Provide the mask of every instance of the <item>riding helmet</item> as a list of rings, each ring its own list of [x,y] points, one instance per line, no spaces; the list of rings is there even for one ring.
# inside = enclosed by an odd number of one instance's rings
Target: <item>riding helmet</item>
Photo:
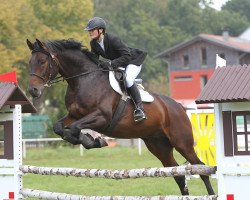
[[[95,18],[90,19],[87,24],[86,28],[84,30],[88,31],[92,30],[96,28],[99,28],[106,29],[106,23],[102,18],[98,17],[93,17]]]

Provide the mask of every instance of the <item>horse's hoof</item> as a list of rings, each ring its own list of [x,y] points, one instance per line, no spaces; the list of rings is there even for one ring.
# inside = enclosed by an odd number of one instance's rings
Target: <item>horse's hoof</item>
[[[94,145],[95,141],[94,139],[91,135],[87,134],[80,134],[79,136],[79,140],[80,144],[82,144],[84,148],[88,149],[95,148],[94,146],[96,145]]]
[[[97,148],[101,148],[107,146],[108,146],[108,144],[104,138],[99,137],[94,140],[96,141],[99,143],[99,147]]]
[[[71,135],[71,133],[67,131],[64,131],[62,138],[63,140],[67,141],[72,144],[75,145],[80,144],[80,142],[79,142],[78,138],[75,137]]]

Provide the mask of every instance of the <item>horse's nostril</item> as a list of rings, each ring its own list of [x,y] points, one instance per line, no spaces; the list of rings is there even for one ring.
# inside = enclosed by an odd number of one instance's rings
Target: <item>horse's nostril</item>
[[[35,87],[29,87],[28,90],[30,94],[34,97],[35,97],[39,96],[39,89]]]
[[[38,89],[37,88],[33,88],[33,92],[36,93],[38,92]]]

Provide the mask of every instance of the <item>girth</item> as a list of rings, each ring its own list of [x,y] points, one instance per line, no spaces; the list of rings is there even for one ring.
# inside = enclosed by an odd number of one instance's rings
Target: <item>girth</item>
[[[104,132],[107,133],[111,133],[117,124],[121,119],[123,115],[123,113],[126,107],[128,96],[123,94],[120,99],[113,116],[111,121],[108,127],[107,128]]]

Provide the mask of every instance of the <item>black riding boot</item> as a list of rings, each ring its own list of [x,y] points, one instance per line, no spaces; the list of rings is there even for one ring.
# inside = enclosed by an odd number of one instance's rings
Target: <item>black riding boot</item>
[[[135,122],[139,122],[147,118],[144,112],[144,110],[140,94],[138,89],[136,85],[137,84],[133,84],[130,88],[127,88],[128,91],[135,105],[134,118]]]

